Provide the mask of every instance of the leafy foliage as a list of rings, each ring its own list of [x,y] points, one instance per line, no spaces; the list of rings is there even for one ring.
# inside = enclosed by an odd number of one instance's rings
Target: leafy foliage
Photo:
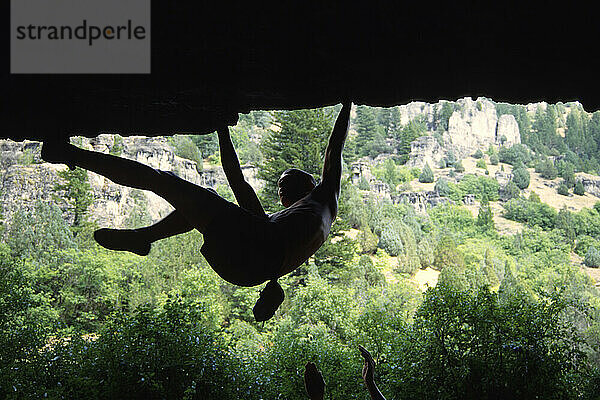
[[[435,189],[456,201],[417,212],[408,204],[394,204],[359,191],[349,182],[343,181],[337,220],[326,243],[306,264],[279,280],[287,297],[272,321],[257,325],[251,311],[261,288],[236,287],[223,281],[207,264],[200,252],[202,236],[194,231],[154,243],[150,255],[145,258],[101,249],[88,239],[90,228],[81,229],[75,239],[60,209],[43,203],[16,213],[6,228],[5,243],[0,243],[0,398],[149,398],[218,399],[305,398],[302,375],[305,362],[314,361],[323,373],[329,398],[364,398],[366,394],[359,378],[362,362],[356,347],[364,344],[376,357],[378,385],[389,399],[463,398],[595,398],[600,375],[596,366],[600,358],[600,295],[587,276],[571,263],[571,250],[584,257],[591,267],[597,264],[600,232],[600,205],[577,212],[552,209],[532,193],[526,201],[514,183],[501,190],[494,178],[465,174],[456,185],[439,178]],[[248,162],[270,164],[274,180],[289,163],[321,168],[321,152],[330,133],[331,118],[327,112],[303,110],[284,114],[257,112],[240,116],[240,124],[232,130],[232,140]],[[439,139],[457,105],[443,101],[431,123],[417,118],[401,127],[398,109],[371,109],[376,134],[385,139],[403,139],[405,151],[408,139],[425,129],[437,129]],[[537,141],[536,151],[558,152],[563,142],[542,110],[523,137],[528,147]],[[373,169],[373,175],[391,185],[407,184],[422,172],[395,164],[398,159],[389,158]],[[500,233],[494,228],[491,203],[511,189],[515,198],[506,202],[504,216],[525,224],[517,234]],[[566,152],[556,163],[557,173],[584,167],[585,145],[580,153]],[[530,150],[514,148],[503,150],[517,170]],[[569,145],[581,150],[577,120],[566,123]],[[430,280],[417,286],[421,268],[440,270],[437,285]],[[520,127],[528,125],[521,105],[497,109],[514,115]],[[481,202],[477,216],[459,202],[470,194]],[[555,110],[555,124],[561,124],[559,106]],[[262,136],[263,148],[253,147]],[[436,285],[423,293],[419,287]]]

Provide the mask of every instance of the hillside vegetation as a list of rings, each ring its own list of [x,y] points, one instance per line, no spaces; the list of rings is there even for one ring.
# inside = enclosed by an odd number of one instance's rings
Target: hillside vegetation
[[[552,399],[595,399],[600,381],[600,294],[593,279],[600,266],[600,203],[596,193],[600,113],[588,114],[577,104],[515,106],[480,99],[385,108],[357,106],[351,122],[351,133],[343,155],[345,163],[339,214],[328,240],[309,262],[280,280],[287,297],[274,318],[265,323],[255,323],[251,309],[263,287],[247,288],[231,285],[218,278],[199,252],[203,238],[195,231],[155,243],[148,257],[102,249],[91,238],[96,226],[90,213],[100,200],[91,196],[90,176],[81,170],[63,171],[56,190],[64,198],[20,207],[3,226],[0,256],[0,398],[41,398],[306,399],[302,379],[305,362],[314,361],[323,374],[330,399],[368,399],[360,377],[362,362],[357,345],[368,348],[377,361],[377,384],[389,399],[535,398]],[[255,112],[241,116],[231,135],[243,164],[256,166],[263,186],[258,195],[270,211],[278,210],[275,182],[287,165],[303,168],[319,177],[323,152],[337,109],[333,107],[315,110]],[[216,135],[175,137],[169,144],[177,155],[205,166],[203,174],[220,165]],[[489,127],[488,134],[499,130],[500,116],[509,114],[519,136],[478,135],[473,126]],[[149,215],[139,211],[141,217],[128,219],[129,227],[149,224]],[[225,198],[234,200],[229,188],[220,184],[214,188]],[[460,142],[455,135],[467,126],[471,140]],[[139,195],[132,208],[142,210],[149,204]],[[34,153],[21,164],[40,163]]]

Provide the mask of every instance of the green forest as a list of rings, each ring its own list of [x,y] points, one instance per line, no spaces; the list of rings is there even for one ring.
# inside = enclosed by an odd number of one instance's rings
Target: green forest
[[[440,139],[458,105],[448,101],[436,108],[433,120],[417,117],[402,125],[399,108],[355,107],[345,151],[339,215],[325,244],[308,262],[279,281],[287,297],[273,319],[259,324],[251,313],[262,287],[237,287],[222,280],[199,254],[203,236],[196,231],[156,242],[147,257],[107,250],[96,244],[91,234],[98,227],[88,209],[94,200],[86,170],[62,170],[55,188],[75,218],[69,222],[57,204],[40,202],[16,213],[0,230],[0,399],[307,399],[303,381],[304,365],[311,360],[321,370],[326,384],[325,399],[369,399],[361,377],[362,361],[358,346],[368,348],[376,362],[376,382],[387,399],[600,399],[600,291],[584,269],[600,268],[600,203],[574,211],[545,202],[529,186],[534,179],[556,182],[554,197],[575,200],[586,196],[579,174],[600,174],[600,111],[592,114],[573,106],[565,120],[562,102],[531,113],[523,106],[496,103],[498,115],[513,114],[519,126],[522,144],[490,146],[476,151],[467,161],[450,153],[437,165],[407,166],[412,141],[426,134]],[[324,152],[339,106],[311,110],[250,112],[241,116],[231,135],[242,164],[256,165],[265,186],[259,195],[267,211],[278,211],[276,180],[291,165],[320,177]],[[351,163],[365,157],[371,159],[387,156],[371,168],[374,176],[389,186],[392,196],[427,186],[449,201],[419,212],[409,204],[382,199],[369,190],[369,181],[351,182]],[[198,162],[198,170],[220,163],[216,135],[175,135],[168,140],[179,156]],[[415,273],[426,270],[439,274],[436,284],[424,290],[415,280]],[[144,226],[150,219],[142,203],[127,223],[129,227]],[[512,174],[509,182],[501,185],[489,171],[493,167]],[[505,233],[497,225],[498,218],[519,228]],[[215,188],[226,199],[234,201],[228,186]],[[121,145],[116,138],[111,153],[121,155]]]

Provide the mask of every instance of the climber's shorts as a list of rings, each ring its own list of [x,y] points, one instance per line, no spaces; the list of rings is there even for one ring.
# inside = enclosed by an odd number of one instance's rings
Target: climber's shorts
[[[258,217],[223,198],[223,207],[219,207],[215,217],[203,233],[205,241],[200,251],[214,270],[226,281],[241,286],[254,286],[277,277],[276,275],[281,269],[283,260],[284,240],[283,232],[279,232],[279,226],[265,217]]]

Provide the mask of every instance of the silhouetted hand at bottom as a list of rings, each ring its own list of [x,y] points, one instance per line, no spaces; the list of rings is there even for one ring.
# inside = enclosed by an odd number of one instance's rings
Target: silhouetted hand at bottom
[[[374,380],[375,363],[370,353],[363,347],[359,345],[359,349],[364,359],[362,374],[363,379],[368,390],[372,400],[385,400],[385,397],[381,393],[377,387]]]
[[[304,378],[305,386],[308,395],[311,400],[321,400],[324,398],[325,384],[323,377],[321,373],[317,368],[315,364],[309,361],[305,366]]]

